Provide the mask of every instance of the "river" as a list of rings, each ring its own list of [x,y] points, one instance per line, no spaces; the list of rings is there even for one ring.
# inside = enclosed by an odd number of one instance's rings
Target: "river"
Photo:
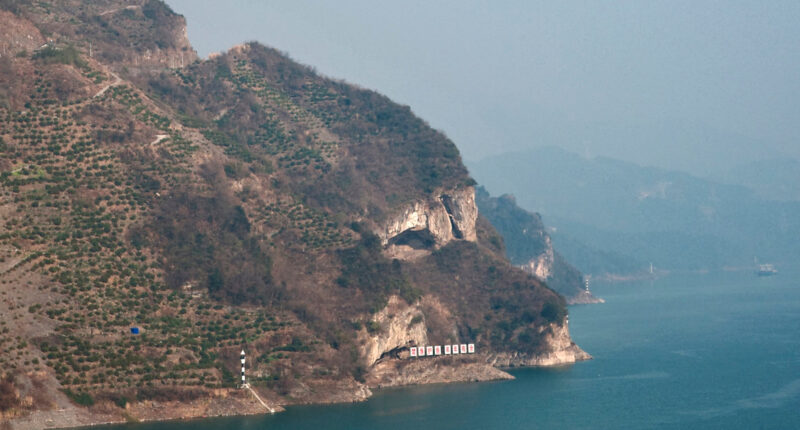
[[[270,416],[226,418],[178,422],[109,426],[116,430],[355,429],[652,429],[785,429],[800,428],[800,290],[799,273],[782,272],[776,276],[760,278],[749,272],[727,272],[699,275],[673,275],[654,281],[592,285],[595,294],[606,299],[605,304],[570,307],[570,330],[575,341],[594,356],[593,360],[559,368],[512,370],[516,380],[500,382],[422,386],[381,390],[367,402],[355,404],[289,407],[286,412]]]

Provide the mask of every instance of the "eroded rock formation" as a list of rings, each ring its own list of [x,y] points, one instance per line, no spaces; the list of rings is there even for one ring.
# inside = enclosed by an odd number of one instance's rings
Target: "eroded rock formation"
[[[547,235],[544,236],[545,247],[544,252],[532,258],[522,265],[522,269],[545,281],[549,280],[553,276],[554,252],[550,237]]]
[[[492,353],[488,354],[487,362],[495,366],[502,367],[535,366],[549,366],[569,364],[579,361],[591,359],[591,356],[574,343],[570,337],[568,328],[566,324],[562,325],[554,323],[547,327],[541,327],[540,330],[545,334],[543,342],[546,346],[543,350],[547,351],[540,354],[530,354],[515,352],[508,352]]]
[[[367,385],[375,387],[398,386],[437,383],[468,382],[515,379],[510,374],[481,360],[482,356],[475,356],[444,356],[414,360],[404,360],[382,361],[373,368],[366,379]]]
[[[410,345],[424,345],[428,343],[427,328],[424,315],[419,304],[409,305],[397,296],[391,296],[386,307],[374,315],[371,323],[375,328],[371,334],[366,328],[360,333],[361,345],[361,355],[370,367],[386,354],[406,348]]]
[[[526,211],[517,205],[516,200],[513,195],[503,195],[499,197],[491,197],[485,189],[479,187],[476,196],[476,202],[481,212],[503,236],[507,254],[512,263],[547,283],[549,287],[566,297],[568,304],[602,303],[602,299],[597,298],[585,289],[583,274],[570,264],[554,249],[551,238],[539,214]]]
[[[444,192],[425,201],[416,201],[395,217],[390,219],[377,234],[381,239],[390,256],[401,259],[411,259],[423,255],[448,243],[453,240],[477,241],[476,224],[478,211],[475,201],[475,191],[473,187],[465,187]]]
[[[435,297],[427,296],[411,306],[398,297],[392,295],[387,306],[372,318],[373,330],[370,334],[365,327],[359,336],[361,355],[367,365],[366,384],[371,387],[410,385],[416,384],[514,379],[511,375],[499,369],[505,367],[565,365],[592,358],[572,341],[566,324],[553,323],[539,328],[543,340],[542,353],[534,354],[518,352],[479,350],[476,354],[410,358],[408,348],[415,345],[440,344],[429,337],[428,320],[450,318]],[[450,333],[445,336],[454,336],[451,341],[458,339],[455,330]]]

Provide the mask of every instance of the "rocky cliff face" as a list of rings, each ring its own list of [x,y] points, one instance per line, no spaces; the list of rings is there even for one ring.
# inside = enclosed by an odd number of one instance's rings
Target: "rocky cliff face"
[[[582,283],[583,275],[567,262],[559,253],[555,252],[549,235],[545,235],[544,240],[545,245],[544,252],[532,258],[520,266],[525,271],[548,283],[553,288],[565,296],[567,303],[571,305],[604,303],[603,299],[594,296]]]
[[[371,387],[386,387],[438,383],[472,382],[515,379],[510,374],[484,361],[482,356],[476,355],[474,356],[443,356],[430,358],[407,360],[389,360],[378,363],[372,368],[366,379],[367,385]]]
[[[547,281],[553,276],[553,267],[555,259],[551,240],[549,236],[545,236],[544,245],[544,252],[531,258],[525,263],[521,265],[524,270],[536,276],[540,279]]]
[[[77,0],[62,0],[48,4],[40,4],[24,1],[13,2],[16,16],[29,23],[33,22],[39,31],[47,36],[47,42],[59,46],[71,45],[84,50],[87,55],[97,59],[119,71],[124,68],[133,73],[143,70],[160,70],[187,66],[199,58],[188,40],[185,18],[174,13],[165,3],[153,0],[88,2]],[[8,47],[23,47],[29,50],[37,48],[42,44],[32,46],[38,37],[26,27],[15,23],[8,32],[14,34]],[[24,35],[29,41],[24,40],[18,35]],[[0,22],[6,19],[0,15]]]
[[[380,358],[392,353],[398,354],[402,352],[406,355],[408,346],[428,344],[427,328],[424,314],[419,303],[410,305],[398,296],[391,296],[386,307],[374,315],[368,326],[359,333],[360,346],[360,355],[368,366],[374,365]]]
[[[446,319],[452,315],[443,315],[443,309],[437,299],[425,298],[415,305],[407,305],[399,297],[393,297],[385,309],[375,314],[373,334],[363,330],[360,336],[361,354],[366,360],[367,369],[366,378],[367,385],[371,387],[410,385],[425,383],[480,381],[514,378],[497,367],[548,366],[565,365],[592,358],[572,341],[566,324],[552,323],[538,328],[542,344],[539,353],[525,353],[493,350],[485,347],[473,355],[440,356],[436,357],[410,358],[408,348],[415,345],[439,344],[435,342],[428,342],[426,318]],[[452,321],[453,329],[448,338],[450,342],[458,342],[458,334]]]
[[[409,346],[439,344],[443,338],[447,342],[460,342],[456,322],[439,300],[429,296],[410,306],[399,297],[393,295],[385,308],[373,316],[370,330],[364,328],[359,335],[360,351],[367,367],[366,380],[370,387],[407,385],[426,383],[480,381],[513,378],[496,367],[549,366],[569,364],[592,358],[572,341],[566,324],[554,323],[537,327],[542,341],[541,353],[524,353],[493,350],[485,347],[473,355],[444,356],[420,358],[409,358]],[[435,341],[430,341],[428,320],[436,320],[439,333],[434,334]]]
[[[377,233],[390,256],[402,259],[411,259],[428,254],[431,250],[440,248],[453,240],[464,240],[473,242],[477,241],[476,226],[478,211],[475,201],[475,191],[473,187],[464,187],[459,189],[449,190],[427,200],[414,202],[388,221]]]
[[[579,361],[591,359],[590,355],[577,346],[570,338],[567,324],[562,325],[554,323],[549,326],[539,328],[544,335],[543,340],[545,345],[544,352],[537,354],[528,354],[513,352],[507,352],[491,353],[487,355],[487,362],[495,366],[504,367],[533,366],[551,366],[569,364]]]
[[[595,298],[584,289],[583,275],[554,250],[551,239],[539,214],[526,211],[518,206],[514,197],[508,194],[497,198],[491,197],[484,189],[479,188],[476,201],[482,213],[497,229],[504,239],[508,256],[512,263],[545,282],[552,288],[564,296],[569,304],[601,303],[602,299]]]

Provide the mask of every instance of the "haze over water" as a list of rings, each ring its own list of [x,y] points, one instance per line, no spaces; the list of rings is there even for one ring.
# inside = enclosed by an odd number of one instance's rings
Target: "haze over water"
[[[272,416],[231,418],[114,427],[134,430],[333,429],[553,429],[557,428],[580,429],[638,428],[675,429],[699,428],[740,429],[771,428],[800,428],[800,286],[796,272],[783,271],[773,278],[759,278],[750,272],[668,277],[655,281],[593,286],[596,293],[607,300],[606,304],[570,307],[570,328],[575,341],[594,356],[594,360],[567,367],[550,369],[521,369],[513,371],[515,381],[427,386],[382,390],[367,402],[356,404],[290,407],[286,412]]]

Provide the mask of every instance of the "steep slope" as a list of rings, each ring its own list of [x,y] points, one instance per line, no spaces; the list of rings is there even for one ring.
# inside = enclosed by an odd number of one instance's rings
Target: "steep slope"
[[[265,411],[247,391],[238,390],[239,350],[247,350],[249,381],[268,405],[364,399],[372,386],[498,376],[492,365],[555,364],[589,357],[569,340],[564,300],[530,275],[512,267],[502,255],[497,232],[476,211],[473,184],[453,143],[401,106],[376,93],[321,76],[276,51],[257,44],[242,45],[210,60],[198,61],[185,38],[183,20],[159,1],[132,3],[108,0],[99,2],[3,2],[2,23],[20,29],[4,33],[0,72],[0,130],[2,202],[0,213],[0,324],[1,412],[27,427],[65,426],[133,418],[161,418]],[[415,368],[450,369],[437,378],[406,378],[410,343],[475,342],[479,353],[456,360],[414,361]]]
[[[476,191],[476,202],[481,214],[486,217],[503,237],[508,257],[513,264],[532,274],[565,297],[570,304],[598,303],[603,301],[593,296],[586,288],[583,275],[566,261],[553,247],[552,242],[539,214],[526,211],[518,206],[514,197],[510,195],[492,197],[480,186]]]

